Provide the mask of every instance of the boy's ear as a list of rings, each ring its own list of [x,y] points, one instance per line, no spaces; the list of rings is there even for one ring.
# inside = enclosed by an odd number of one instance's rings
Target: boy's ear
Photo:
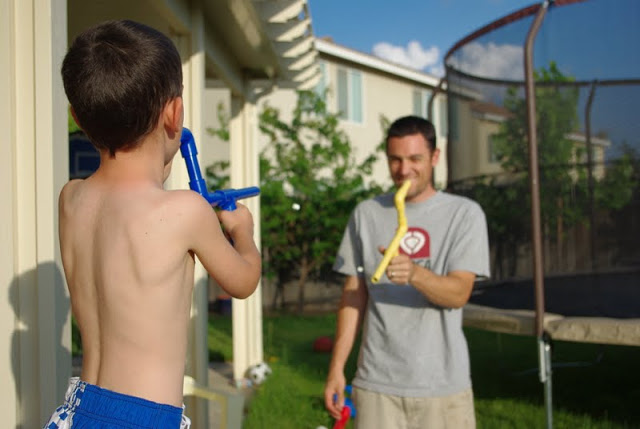
[[[183,100],[180,96],[172,99],[167,103],[163,112],[165,125],[168,129],[173,132],[177,132],[181,130],[183,121],[183,115],[184,111]]]

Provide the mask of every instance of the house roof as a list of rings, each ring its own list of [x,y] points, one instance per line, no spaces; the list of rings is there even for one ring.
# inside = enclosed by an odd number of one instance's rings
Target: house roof
[[[441,80],[436,76],[390,62],[377,57],[354,50],[335,43],[327,38],[315,38],[315,47],[319,53],[336,58],[358,65],[409,80],[418,84],[434,87],[438,86]]]
[[[313,44],[313,34],[311,18],[306,0],[210,0],[204,2],[204,18],[213,25],[206,25],[207,40],[207,70],[224,79],[229,75],[224,66],[235,70],[235,76],[240,75],[252,80],[267,79],[281,87],[311,88],[321,76],[316,60],[317,53]],[[222,65],[220,59],[224,59]]]
[[[198,44],[203,43],[202,47],[195,46],[194,52],[202,48],[207,79],[220,80],[235,93],[244,93],[247,89],[247,81],[266,80],[281,87],[311,88],[321,76],[316,60],[317,54],[313,42],[313,33],[307,0],[203,0],[198,7],[192,8],[187,1],[166,1],[134,2],[127,0],[93,1],[79,0],[67,0],[69,10],[73,10],[68,24],[70,41],[81,31],[91,25],[107,19],[129,18],[152,26],[171,36],[176,43]],[[198,33],[198,28],[202,29],[202,37]]]
[[[598,146],[601,146],[605,148],[611,146],[612,143],[610,139],[591,135],[590,140],[591,144]],[[586,134],[579,132],[573,132],[565,135],[565,137],[572,141],[576,142],[585,143],[586,145]]]
[[[469,105],[471,110],[476,113],[482,116],[486,119],[492,119],[498,121],[502,121],[508,118],[513,116],[513,113],[507,109],[501,106],[491,103],[480,101],[472,101]]]

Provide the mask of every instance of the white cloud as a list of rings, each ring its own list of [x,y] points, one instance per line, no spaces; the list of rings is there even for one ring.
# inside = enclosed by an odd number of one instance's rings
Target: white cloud
[[[428,68],[439,67],[439,60],[440,52],[437,46],[432,46],[425,50],[420,43],[414,40],[409,42],[406,47],[398,46],[385,42],[376,43],[373,48],[373,55],[391,62],[419,70],[424,70]]]
[[[427,72],[435,76],[439,77],[443,77],[445,74],[445,70],[444,66],[440,61],[438,64],[428,68]]]
[[[493,79],[516,80],[522,80],[524,77],[523,60],[523,47],[516,45],[498,45],[492,42],[485,44],[474,42],[462,47],[458,53],[449,59],[449,63],[458,70],[474,76]]]

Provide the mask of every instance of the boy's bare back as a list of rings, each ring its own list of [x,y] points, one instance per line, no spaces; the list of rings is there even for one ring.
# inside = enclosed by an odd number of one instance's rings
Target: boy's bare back
[[[198,254],[208,272],[232,295],[241,298],[250,295],[256,287],[260,269],[260,259],[252,240],[252,219],[247,209],[241,205],[234,213],[222,213],[226,228],[235,240],[235,251],[223,235],[215,213],[202,197],[191,191],[166,191],[162,189],[163,164],[155,163],[155,169],[146,167],[150,151],[141,149],[105,160],[98,171],[88,179],[67,184],[60,195],[60,240],[64,266],[71,297],[73,312],[79,325],[83,342],[83,359],[82,380],[111,390],[177,406],[182,405],[182,387],[193,282],[194,252]],[[156,140],[145,145],[159,145]]]

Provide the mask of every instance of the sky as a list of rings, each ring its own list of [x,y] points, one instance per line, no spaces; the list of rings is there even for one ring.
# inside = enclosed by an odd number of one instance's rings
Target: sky
[[[330,37],[337,44],[440,77],[444,75],[443,58],[454,45],[468,35],[490,23],[530,5],[541,4],[543,0],[307,0],[312,22],[313,34],[317,37]],[[564,75],[581,82],[633,79],[640,79],[640,52],[637,48],[640,37],[640,0],[602,0],[583,2],[555,8],[546,18],[535,44],[534,67],[547,67],[552,60]],[[475,76],[494,79],[521,80],[523,76],[523,54],[524,38],[533,16],[490,33],[479,44],[477,39],[459,49],[451,62],[458,70]],[[640,151],[640,123],[637,118],[639,85],[626,85],[622,86],[598,89],[593,105],[592,128],[596,133],[603,132],[616,144],[631,143]],[[582,90],[580,112],[583,112],[589,90]]]
[[[312,21],[313,34],[317,37],[331,37],[335,43],[409,67],[439,76],[444,75],[443,57],[454,44],[467,35],[493,21],[529,5],[542,3],[536,0],[307,0]]]

